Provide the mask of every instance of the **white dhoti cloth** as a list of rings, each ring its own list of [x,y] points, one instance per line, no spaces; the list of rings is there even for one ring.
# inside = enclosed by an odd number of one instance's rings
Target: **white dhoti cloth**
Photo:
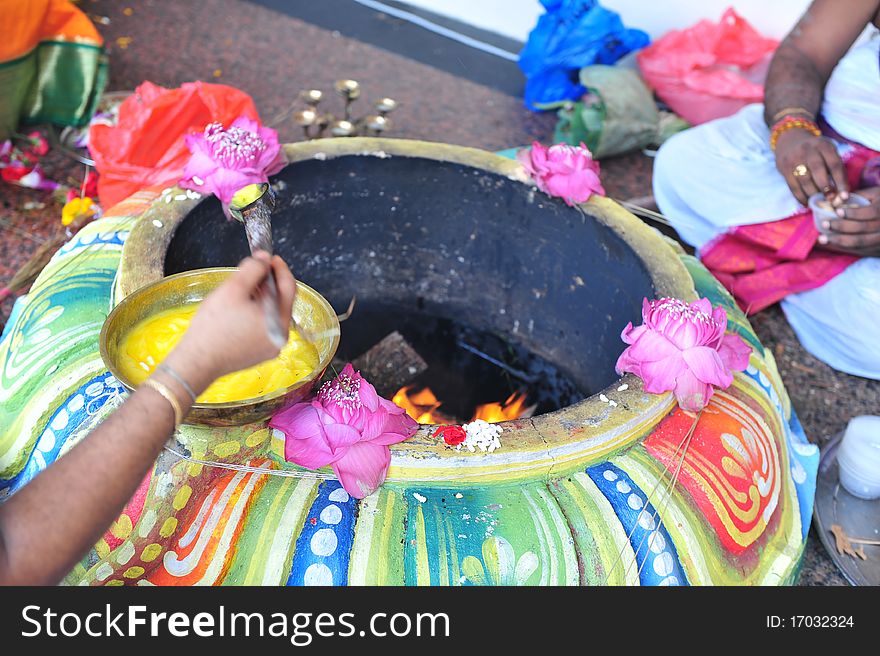
[[[750,105],[733,116],[707,123],[676,135],[662,146],[654,163],[654,196],[659,207],[684,240],[699,250],[712,239],[734,227],[783,219],[803,210],[776,168],[774,155],[769,146],[769,131],[763,120],[763,105]],[[782,302],[783,310],[806,350],[840,371],[880,380],[880,340],[876,339],[880,318],[880,258],[863,258],[819,288],[787,296]],[[875,38],[855,46],[836,67],[826,87],[821,113],[830,126],[844,137],[880,152],[880,39]],[[849,146],[837,144],[842,154]]]

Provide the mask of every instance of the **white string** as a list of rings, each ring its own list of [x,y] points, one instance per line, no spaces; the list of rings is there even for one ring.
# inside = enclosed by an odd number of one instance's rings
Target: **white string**
[[[638,518],[643,514],[648,512],[645,510],[641,510],[623,544],[616,558],[608,570],[606,575],[601,585],[606,585],[618,564],[622,563],[622,559],[627,547],[631,546],[631,541],[632,537],[639,526]],[[648,503],[653,503],[652,499],[656,491],[665,480],[667,475],[671,473],[665,466],[662,472],[655,483],[653,487],[646,497]],[[688,441],[691,431],[681,441],[673,454],[673,458],[676,457]],[[625,576],[628,574],[630,566],[629,564],[623,574],[625,582]],[[641,545],[641,542],[638,547],[634,552],[634,557]],[[655,508],[656,513],[656,503]]]
[[[686,436],[686,443],[680,459],[679,460],[674,474],[665,491],[666,495],[660,503],[654,503],[654,512],[651,518],[652,523],[656,522],[661,512],[661,505],[664,513],[670,501],[682,467],[687,455],[692,438],[702,414],[702,409],[695,419],[691,427]],[[641,572],[648,560],[652,546],[659,532],[659,526],[656,531],[646,532],[639,544],[633,553],[633,561],[627,566],[624,576],[628,575],[631,566],[637,562],[637,554],[648,535],[650,536],[643,561],[638,567],[635,578],[639,579]]]
[[[260,467],[253,467],[246,465],[239,465],[214,461],[203,460],[189,456],[165,445],[164,448],[181,459],[193,463],[235,471],[294,478],[303,478],[325,480],[337,480],[335,476],[314,471],[275,469]]]
[[[611,198],[616,202],[634,214],[639,215],[650,220],[653,220],[664,225],[672,227],[671,222],[663,214],[640,206],[629,201]]]
[[[455,31],[432,22],[412,13],[389,6],[374,0],[353,0],[360,4],[407,21],[437,34],[471,47],[510,61],[518,62],[518,55],[484,42],[467,36]]]

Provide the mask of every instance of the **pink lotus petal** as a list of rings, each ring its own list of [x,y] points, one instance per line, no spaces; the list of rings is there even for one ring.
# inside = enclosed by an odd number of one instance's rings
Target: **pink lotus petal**
[[[325,424],[345,424],[352,425],[361,423],[351,416],[359,414],[341,404],[321,402],[320,405],[323,412],[322,419]]]
[[[642,309],[642,316],[644,324],[648,324],[650,318],[652,314],[652,305],[651,301],[647,298],[643,298]]]
[[[684,410],[691,412],[697,412],[703,409],[710,399],[714,392],[714,387],[699,380],[692,372],[685,370],[679,375],[674,392],[680,407]]]
[[[193,154],[197,153],[201,153],[207,156],[211,156],[211,150],[207,141],[203,133],[192,133],[184,136],[184,141],[186,146]]]
[[[288,161],[280,145],[275,149],[267,149],[260,157],[257,163],[258,167],[264,171],[266,176],[274,175],[287,165]]]
[[[391,446],[392,445],[397,444],[410,438],[418,429],[419,424],[410,419],[415,425],[415,430],[408,434],[394,430],[381,433],[371,440],[369,443],[379,445]]]
[[[674,390],[678,379],[687,369],[680,351],[676,351],[675,354],[661,360],[641,363],[641,375],[643,379],[645,391],[657,394]]]
[[[358,374],[361,382],[360,385],[360,401],[369,412],[376,412],[379,407],[379,398],[374,387],[365,380]]]
[[[202,189],[206,181],[210,181],[213,175],[219,167],[209,154],[200,150],[196,150],[192,152],[190,160],[184,168],[181,186],[185,188],[190,184],[195,186],[188,188],[198,189]],[[196,185],[191,181],[195,177],[202,179],[202,185]]]
[[[713,313],[713,308],[711,302],[706,297],[702,297],[690,303],[689,307],[696,312],[700,312],[705,314],[712,315]],[[723,308],[717,308],[724,312]],[[726,311],[724,314],[726,318]]]
[[[516,158],[526,171],[528,173],[531,175],[535,172],[532,166],[530,154],[528,149],[521,149],[516,153]]]
[[[236,191],[250,184],[262,182],[262,176],[247,173],[225,168],[217,168],[205,181],[206,186],[220,199],[224,206],[228,205],[231,201]]]
[[[628,349],[625,349],[616,362],[615,369],[618,374],[631,373],[641,378],[642,377],[641,368],[641,362],[631,357]]]
[[[705,383],[725,388],[732,384],[733,374],[726,370],[720,356],[716,350],[707,346],[702,347],[698,346],[682,351],[682,356],[688,368],[696,378]]]
[[[313,439],[309,440],[292,439],[288,438],[285,442],[285,460],[312,470],[327,466],[344,455],[344,452],[334,453],[325,444]]]
[[[263,137],[264,132],[271,132],[267,127],[260,130],[260,135],[266,143],[266,147],[262,152],[256,162],[256,168],[263,171],[268,175],[272,175],[278,172],[286,163],[286,159],[283,154],[281,146],[274,134],[271,138],[267,137]]]
[[[338,453],[340,449],[345,449],[361,441],[361,433],[358,429],[345,424],[333,423],[331,424],[325,424],[323,427],[327,437],[327,442],[334,454]]]
[[[385,480],[390,462],[390,451],[388,447],[365,442],[361,442],[351,447],[343,457],[333,463],[333,469],[346,491],[354,498],[361,499],[373,493]]]
[[[276,414],[269,422],[269,426],[282,432],[286,435],[285,448],[285,459],[305,467],[312,469],[320,468],[329,464],[338,457],[330,447],[325,434],[318,410],[308,403],[299,403]]]
[[[363,441],[371,442],[383,432],[386,424],[387,416],[387,411],[380,410],[376,412],[366,415],[362,423],[361,432]]]
[[[621,338],[625,343],[630,344],[634,343],[638,337],[638,333],[637,335],[636,332],[639,328],[643,332],[647,329],[643,326],[639,326],[638,328],[634,328],[632,322],[629,322],[626,326],[621,333]]]
[[[630,321],[620,334],[620,339],[621,339],[628,344],[635,344],[644,333],[648,332],[648,327],[643,325],[634,327]]]
[[[241,129],[250,132],[258,133],[260,126],[258,122],[246,116],[240,116],[233,121],[230,127],[240,128]]]
[[[752,349],[748,345],[739,335],[729,334],[724,336],[718,348],[718,352],[725,367],[732,370],[739,371],[745,370],[748,366]]]
[[[691,348],[701,343],[704,343],[705,331],[704,327],[694,322],[686,321],[675,321],[669,323],[664,331],[664,333],[670,341],[674,343],[678,348],[683,350]]]
[[[673,355],[680,354],[681,350],[669,339],[662,333],[655,331],[645,331],[628,349],[630,357],[641,362],[647,362],[663,360]]]
[[[398,443],[410,438],[417,432],[420,425],[401,409],[399,413],[387,413],[382,416],[381,420],[376,422],[376,429],[374,434],[369,441],[375,444],[390,445]]]

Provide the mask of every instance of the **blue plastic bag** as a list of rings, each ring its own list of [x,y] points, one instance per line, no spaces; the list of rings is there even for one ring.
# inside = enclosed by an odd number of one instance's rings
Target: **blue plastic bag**
[[[539,19],[519,57],[519,66],[526,76],[525,105],[532,110],[549,109],[564,101],[578,99],[586,90],[577,81],[577,72],[583,67],[595,64],[612,64],[625,54],[648,45],[651,39],[642,30],[626,28],[618,14],[599,5],[596,0],[540,0],[547,11]]]

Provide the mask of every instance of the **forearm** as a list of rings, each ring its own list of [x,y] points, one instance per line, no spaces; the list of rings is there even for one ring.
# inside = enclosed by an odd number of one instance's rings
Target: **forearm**
[[[174,412],[169,402],[153,389],[143,388],[133,394],[92,433],[3,504],[0,508],[0,584],[56,584],[111,525],[138,487],[174,428]],[[165,377],[161,381],[173,389],[185,412],[189,407],[187,395],[179,393]],[[200,393],[208,385],[201,381],[195,385]]]
[[[769,126],[774,122],[774,117],[784,109],[797,107],[817,115],[820,109],[825,85],[834,68],[880,8],[880,0],[814,0],[793,29],[782,42],[773,58],[765,85],[765,120]]]
[[[174,399],[185,416],[192,402],[220,375],[247,368],[277,356],[280,348],[269,339],[262,293],[268,272],[274,273],[278,295],[279,319],[286,333],[290,321],[297,283],[284,261],[261,252],[243,261],[240,269],[226,280],[203,301],[184,337],[150,378],[158,382],[171,401],[147,385],[136,392],[96,430],[0,506],[0,584],[52,584],[60,580],[101,536],[132,496],[175,426]],[[164,369],[169,366],[176,375]]]
[[[778,114],[786,109],[793,108],[804,110],[814,117],[818,115],[821,105],[826,80],[812,61],[793,45],[784,40],[775,54],[769,70],[766,82],[764,103],[765,107],[764,118],[768,126],[772,126],[779,118]]]

